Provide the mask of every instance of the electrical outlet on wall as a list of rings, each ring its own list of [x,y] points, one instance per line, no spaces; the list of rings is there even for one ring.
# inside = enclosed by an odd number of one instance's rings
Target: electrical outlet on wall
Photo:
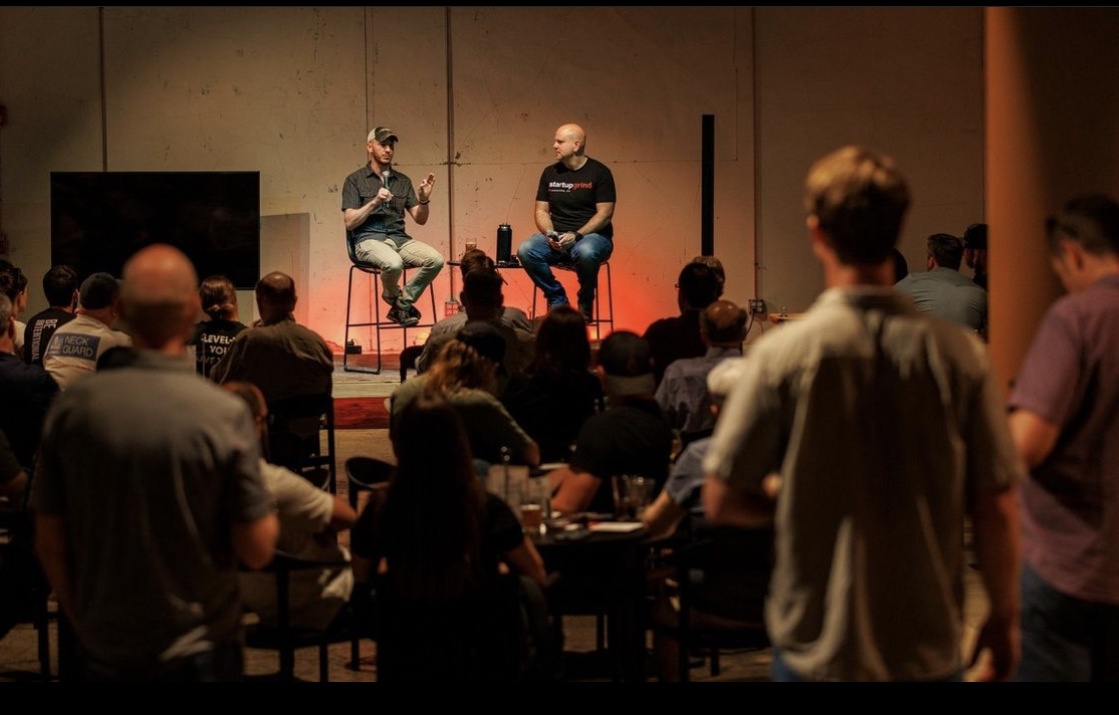
[[[764,299],[752,298],[749,301],[750,312],[755,315],[764,315],[767,311],[766,304]]]

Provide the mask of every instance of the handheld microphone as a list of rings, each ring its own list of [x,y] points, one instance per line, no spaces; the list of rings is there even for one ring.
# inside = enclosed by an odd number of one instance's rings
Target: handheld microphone
[[[381,176],[382,176],[383,186],[386,190],[388,188],[387,186],[391,171],[386,167],[382,172]],[[391,201],[384,203],[388,204],[392,202]]]

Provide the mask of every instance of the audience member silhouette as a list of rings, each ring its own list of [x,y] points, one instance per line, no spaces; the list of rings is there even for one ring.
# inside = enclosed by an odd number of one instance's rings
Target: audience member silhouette
[[[400,419],[406,407],[423,393],[438,395],[449,402],[460,414],[466,426],[472,452],[478,463],[477,467],[483,475],[490,464],[500,463],[506,455],[514,463],[534,466],[540,463],[540,450],[537,444],[513,418],[498,397],[499,385],[497,375],[505,356],[505,341],[498,328],[487,320],[468,323],[456,336],[444,342],[431,366],[425,373],[412,377],[395,389],[390,399],[390,439],[395,440],[401,428]]]
[[[16,328],[11,303],[6,294],[0,292],[0,394],[3,402],[0,411],[0,431],[4,432],[20,465],[30,473],[33,469],[46,416],[60,390],[56,382],[41,366],[25,362],[17,353],[15,345]]]
[[[79,288],[78,273],[71,267],[63,263],[51,267],[43,277],[42,286],[48,304],[47,308],[34,315],[27,321],[23,339],[23,360],[41,366],[45,349],[57,328],[73,319],[78,306]]]
[[[260,318],[260,323],[238,333],[224,356],[211,370],[209,378],[219,384],[233,380],[252,382],[262,391],[269,406],[284,398],[331,393],[334,364],[332,351],[319,334],[296,321],[294,314],[297,298],[294,279],[277,270],[260,279],[254,290]]]
[[[706,351],[700,332],[699,320],[700,312],[718,298],[721,291],[721,284],[717,274],[710,266],[700,262],[689,262],[681,269],[676,286],[679,315],[658,319],[648,326],[643,336],[652,351],[654,383],[659,383],[667,366],[676,359],[702,356]]]
[[[512,379],[503,392],[502,401],[518,424],[539,444],[542,462],[568,461],[576,437],[586,419],[604,409],[605,398],[600,380],[591,370],[592,353],[585,320],[580,312],[568,303],[551,309],[541,321],[535,336],[534,358],[523,375]]]
[[[719,258],[712,256],[699,255],[693,258],[692,262],[697,263],[701,263],[711,268],[715,273],[718,283],[717,297],[721,298],[725,290],[725,282],[726,278],[724,266]]]
[[[202,311],[207,317],[197,323],[193,334],[187,344],[194,349],[196,368],[199,374],[208,377],[210,372],[226,353],[237,335],[248,327],[240,321],[238,301],[235,287],[230,279],[223,275],[213,275],[203,279],[199,289]]]
[[[617,475],[640,475],[653,479],[658,486],[663,485],[667,478],[673,439],[672,431],[655,399],[650,349],[647,341],[634,333],[622,330],[613,332],[604,339],[599,349],[596,369],[602,379],[607,401],[607,410],[586,419],[576,438],[569,464],[548,473],[554,488],[552,508],[563,513],[592,512],[615,514],[615,506],[611,479]]]
[[[700,317],[701,335],[707,348],[705,354],[699,357],[678,359],[669,364],[655,394],[657,400],[671,427],[679,433],[684,447],[689,441],[710,435],[715,423],[715,417],[711,407],[711,397],[707,387],[707,373],[724,359],[742,357],[749,316],[744,309],[729,301],[720,299],[713,302],[702,311]]]
[[[268,409],[262,393],[255,385],[240,380],[223,383],[222,388],[236,394],[249,406],[262,452],[261,471],[275,502],[279,525],[278,549],[297,558],[331,562],[351,559],[349,550],[338,542],[339,532],[348,530],[356,523],[357,514],[346,498],[317,487],[300,475],[268,461]],[[290,576],[289,610],[291,627],[298,629],[324,629],[336,618],[351,598],[354,580],[352,568],[334,565],[315,570],[307,569],[294,572]],[[243,570],[239,576],[243,604],[265,624],[274,626],[277,621],[276,574]]]
[[[43,365],[63,391],[96,372],[98,361],[105,352],[117,346],[131,346],[132,342],[130,335],[113,327],[120,316],[120,282],[109,273],[101,272],[93,274],[84,280],[79,289],[79,304],[75,318],[58,327],[44,351]]]
[[[545,563],[506,502],[484,490],[473,469],[469,439],[458,410],[438,395],[427,393],[410,402],[400,415],[401,428],[394,433],[393,445],[397,466],[383,500],[370,500],[351,533],[358,593],[371,602],[372,629],[378,645],[378,680],[388,682],[506,681],[518,679],[522,640],[516,576],[524,575],[540,586],[546,582]],[[431,435],[441,435],[438,449],[432,447]]]
[[[534,337],[532,331],[510,325],[503,318],[504,299],[503,290],[504,281],[496,268],[480,266],[463,275],[463,286],[460,296],[466,319],[456,329],[454,325],[459,322],[451,318],[445,319],[451,324],[432,332],[416,362],[417,372],[422,373],[427,370],[432,358],[447,341],[451,339],[465,326],[478,322],[483,322],[493,325],[500,333],[504,339],[506,346],[502,372],[499,376],[499,395],[511,375],[523,374],[532,358]]]
[[[963,236],[964,248],[964,263],[973,270],[973,281],[982,288],[988,289],[987,256],[987,238],[988,228],[986,223],[973,223],[966,228]]]
[[[987,320],[987,292],[961,273],[959,269],[963,255],[963,245],[960,239],[949,234],[937,233],[927,238],[927,271],[910,274],[895,284],[895,289],[912,297],[919,309],[955,323],[963,325],[985,337]]]
[[[18,318],[26,311],[28,295],[28,282],[26,277],[19,268],[6,259],[0,259],[0,292],[7,296],[12,306],[12,314],[16,322],[16,354],[22,358],[26,324]]]

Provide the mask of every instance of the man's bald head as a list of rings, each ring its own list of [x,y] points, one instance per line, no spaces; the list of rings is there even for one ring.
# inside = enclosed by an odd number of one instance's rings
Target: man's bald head
[[[584,153],[586,144],[586,134],[583,128],[579,124],[571,123],[561,125],[556,134],[564,135],[570,141],[577,143],[578,147],[576,151],[577,156]]]
[[[261,278],[258,282],[255,289],[256,300],[262,323],[271,323],[286,317],[293,312],[296,302],[295,284],[293,278],[282,272],[274,271]]]
[[[736,348],[741,346],[745,339],[748,314],[746,310],[731,301],[719,299],[713,302],[704,309],[700,316],[701,332],[709,346],[716,347]]]
[[[197,274],[189,258],[179,250],[167,244],[154,244],[138,250],[126,263],[122,271],[121,312],[129,325],[137,347],[149,349],[179,351],[188,337],[200,308]]]

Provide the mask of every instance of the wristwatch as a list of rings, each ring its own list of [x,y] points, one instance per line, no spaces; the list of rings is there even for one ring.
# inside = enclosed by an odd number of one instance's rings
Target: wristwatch
[[[575,241],[577,242],[583,238],[583,234],[580,233],[576,231],[577,232],[573,232],[575,237]]]

